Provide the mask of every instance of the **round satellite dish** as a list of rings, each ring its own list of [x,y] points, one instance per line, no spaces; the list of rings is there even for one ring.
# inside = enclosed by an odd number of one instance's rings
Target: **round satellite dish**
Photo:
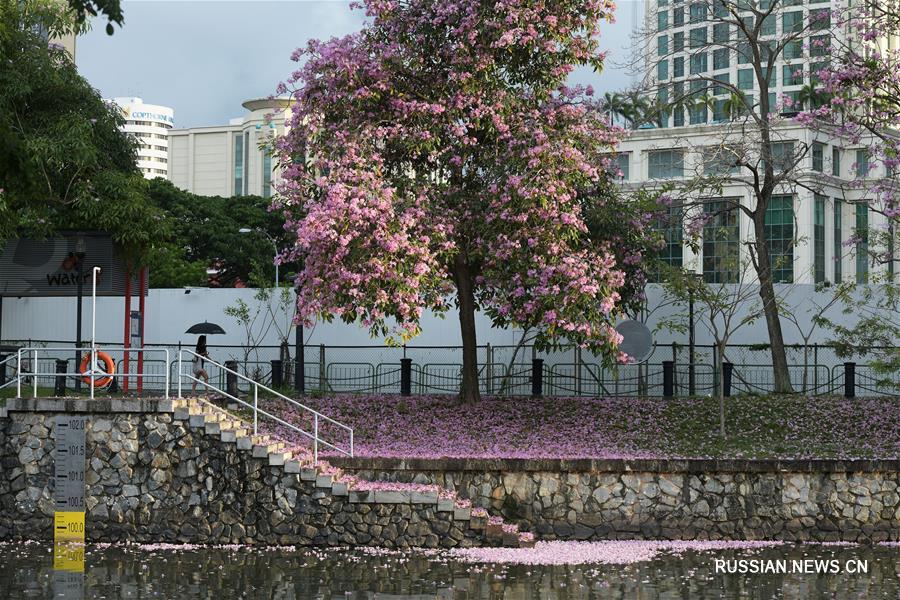
[[[624,337],[618,348],[620,351],[626,353],[635,362],[639,363],[648,359],[653,351],[653,343],[651,333],[645,324],[641,322],[633,320],[625,320],[616,327],[617,332]]]

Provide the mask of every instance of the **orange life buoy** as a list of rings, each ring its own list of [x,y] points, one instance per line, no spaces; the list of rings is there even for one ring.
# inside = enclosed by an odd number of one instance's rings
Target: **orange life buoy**
[[[115,369],[115,364],[112,358],[106,353],[101,351],[97,351],[96,356],[99,364],[97,365],[99,368],[95,370],[95,375],[93,381],[94,387],[105,387],[112,382]],[[90,366],[91,360],[91,352],[88,352],[82,360],[80,367],[83,382],[90,386],[92,382]],[[100,377],[100,372],[105,375]]]

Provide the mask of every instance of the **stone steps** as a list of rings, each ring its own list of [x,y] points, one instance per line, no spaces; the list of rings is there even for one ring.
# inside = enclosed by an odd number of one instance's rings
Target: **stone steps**
[[[441,496],[443,492],[408,489],[355,489],[352,483],[342,480],[343,474],[333,469],[324,472],[323,467],[311,464],[311,454],[289,450],[286,442],[267,434],[252,434],[252,426],[224,410],[206,402],[186,398],[173,400],[175,419],[186,423],[190,428],[217,437],[222,443],[236,443],[238,449],[250,452],[252,457],[265,460],[269,466],[280,467],[286,474],[297,474],[301,481],[313,483],[318,492],[341,498],[350,503],[431,505],[437,513],[452,513],[452,520],[468,524],[468,528],[479,533],[486,545],[514,547],[531,547],[534,543],[532,534],[518,531],[518,525],[504,523],[501,517],[489,517],[484,510],[458,506],[453,499]]]

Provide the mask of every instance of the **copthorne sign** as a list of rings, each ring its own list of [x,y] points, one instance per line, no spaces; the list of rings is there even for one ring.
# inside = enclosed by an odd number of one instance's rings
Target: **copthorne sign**
[[[126,118],[139,121],[144,120],[150,120],[163,121],[174,126],[174,119],[172,115],[168,115],[161,113],[157,113],[142,111],[130,111],[130,115]]]
[[[86,293],[90,293],[92,282],[92,268],[98,265],[101,269],[97,284],[97,295],[120,296],[125,294],[126,270],[118,248],[105,233],[73,233],[61,237],[45,240],[20,239],[8,241],[0,256],[0,296],[11,297],[76,296],[79,278]],[[81,259],[76,252],[79,236],[84,240],[84,255]],[[137,289],[134,278],[132,290]]]

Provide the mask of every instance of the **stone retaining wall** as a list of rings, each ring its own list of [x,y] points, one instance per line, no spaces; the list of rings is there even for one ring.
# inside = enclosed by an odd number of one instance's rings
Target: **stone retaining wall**
[[[89,541],[115,541],[330,545],[362,544],[386,547],[447,547],[479,545],[482,532],[471,529],[469,512],[431,494],[407,494],[352,491],[311,469],[292,468],[288,465],[271,465],[268,457],[255,457],[248,447],[240,449],[232,432],[229,439],[193,428],[175,417],[172,400],[101,400],[11,399],[0,413],[0,540],[52,538],[54,417],[63,412],[86,413],[86,528]]]
[[[867,461],[561,460],[412,460],[406,459],[331,459],[335,463],[365,479],[438,484],[517,525],[524,531],[534,531],[538,539],[698,539],[860,541],[900,541],[900,497],[897,490],[900,461]]]

